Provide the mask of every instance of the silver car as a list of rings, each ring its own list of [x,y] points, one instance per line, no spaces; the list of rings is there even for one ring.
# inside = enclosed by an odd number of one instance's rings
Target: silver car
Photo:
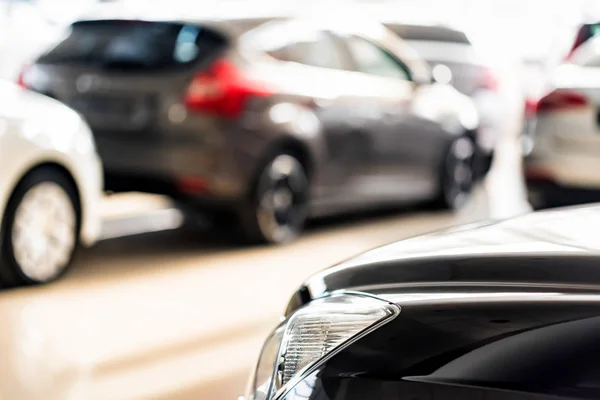
[[[448,70],[447,78],[452,86],[473,100],[479,114],[481,125],[476,139],[479,147],[487,157],[485,168],[489,168],[495,147],[506,129],[506,101],[501,94],[501,77],[499,72],[492,62],[472,42],[468,35],[463,31],[454,27],[429,24],[422,24],[390,22],[385,22],[384,25],[398,35],[409,45],[415,49],[424,60],[430,64],[434,71],[444,75],[444,70]]]

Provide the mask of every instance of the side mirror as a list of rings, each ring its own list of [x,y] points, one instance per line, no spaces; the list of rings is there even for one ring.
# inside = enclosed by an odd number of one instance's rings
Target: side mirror
[[[436,64],[432,69],[432,79],[433,83],[437,83],[446,85],[452,83],[452,72],[449,67],[443,64]]]

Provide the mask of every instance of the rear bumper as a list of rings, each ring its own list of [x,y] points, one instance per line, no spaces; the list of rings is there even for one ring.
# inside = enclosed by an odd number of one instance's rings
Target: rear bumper
[[[232,194],[224,194],[216,191],[211,183],[217,181],[216,179],[208,180],[200,177],[188,178],[194,180],[194,185],[187,183],[190,187],[186,189],[186,183],[182,181],[184,179],[173,176],[151,174],[104,171],[105,190],[116,193],[135,192],[139,192],[165,195],[199,209],[207,212],[214,211],[230,211],[241,206],[245,198],[244,192]]]
[[[174,197],[196,197],[202,199],[230,201],[241,198],[246,191],[247,180],[240,171],[231,151],[224,148],[209,147],[204,144],[188,140],[171,140],[150,138],[146,141],[121,139],[108,136],[96,135],[97,148],[104,166],[105,189],[117,192],[139,191],[167,195]]]
[[[525,131],[523,137],[525,176],[528,181],[545,181],[552,182],[559,186],[594,190],[600,188],[600,137],[597,119],[597,109],[590,107],[580,109],[556,112],[548,112],[540,114],[536,117],[526,119]]]
[[[557,156],[553,159],[538,157],[531,155],[524,159],[524,174],[526,182],[530,183],[543,182],[549,182],[561,186],[594,190],[600,189],[600,157],[596,159],[587,157],[583,158],[573,157],[568,156],[564,157]]]
[[[600,201],[600,178],[596,172],[600,170],[600,159],[596,162],[584,164],[580,162],[552,161],[541,159],[530,156],[525,158],[523,165],[525,179],[529,200],[534,205],[550,206],[555,207],[596,202]]]
[[[535,208],[558,207],[575,205],[600,202],[600,191],[592,189],[571,187],[562,186],[553,182],[535,181],[531,181],[527,183],[528,198],[530,202]]]
[[[524,160],[523,164],[526,181],[531,182],[550,182],[560,186],[587,189],[600,189],[600,152],[600,137],[593,132],[577,130],[578,126],[574,123],[570,125],[566,121],[556,118],[548,118],[540,121],[528,120],[528,128],[522,137]],[[556,126],[551,124],[556,121]]]

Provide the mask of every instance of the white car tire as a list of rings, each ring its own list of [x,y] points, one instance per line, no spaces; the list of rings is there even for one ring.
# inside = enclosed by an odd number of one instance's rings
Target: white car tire
[[[60,169],[51,167],[41,167],[28,173],[13,192],[6,208],[2,224],[0,248],[0,284],[5,287],[32,285],[51,282],[63,275],[70,265],[79,243],[79,233],[81,221],[79,200],[76,187],[68,175]]]

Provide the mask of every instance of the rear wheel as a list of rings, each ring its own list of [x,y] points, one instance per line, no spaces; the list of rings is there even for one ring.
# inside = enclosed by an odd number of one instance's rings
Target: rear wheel
[[[250,205],[243,211],[242,224],[246,238],[254,242],[277,244],[285,243],[294,239],[301,233],[308,214],[309,184],[305,169],[297,158],[291,154],[279,154],[271,159],[260,172],[251,195]]]
[[[78,243],[79,221],[79,207],[75,188],[69,179],[61,172],[50,168],[36,170],[25,177],[15,190],[10,199],[3,219],[0,250],[0,280],[3,285],[10,286],[29,285],[50,282],[61,276],[69,266]]]
[[[540,210],[553,207],[549,197],[548,191],[542,188],[532,187],[527,187],[527,200],[528,202],[534,210]]]
[[[476,182],[484,180],[487,176],[491,169],[493,162],[495,151],[491,151],[490,153],[483,153],[482,151],[476,152],[476,156],[474,160],[475,167],[474,168],[475,180]]]
[[[472,139],[466,136],[461,136],[451,142],[446,152],[442,163],[439,193],[437,202],[441,207],[456,210],[462,208],[467,203],[471,196],[475,180],[474,167],[474,161],[475,147]]]

